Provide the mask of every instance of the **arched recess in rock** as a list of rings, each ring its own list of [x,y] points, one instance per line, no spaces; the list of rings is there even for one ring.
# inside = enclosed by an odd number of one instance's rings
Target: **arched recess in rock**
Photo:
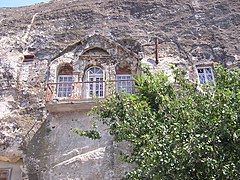
[[[119,94],[120,94],[124,91],[126,93],[133,93],[133,86],[132,77],[135,73],[132,72],[133,68],[131,68],[131,64],[126,61],[122,61],[124,62],[121,62],[116,65],[116,70],[115,68],[116,74],[116,89]]]
[[[104,68],[100,66],[92,65],[88,65],[85,70],[84,72],[82,93],[84,98],[94,98],[92,97],[103,98],[105,95],[105,77]]]
[[[91,57],[98,56],[109,56],[109,53],[107,52],[108,51],[100,47],[94,46],[96,47],[92,47],[85,50],[82,54],[82,56],[93,56]]]
[[[201,45],[194,46],[191,51],[190,53],[192,62],[195,64],[208,63],[214,61],[214,54],[213,50],[209,45],[205,44],[201,44]]]
[[[57,96],[60,97],[71,97],[73,92],[73,86],[72,82],[74,81],[73,76],[73,68],[71,64],[69,63],[63,63],[58,67],[57,74],[57,88]]]

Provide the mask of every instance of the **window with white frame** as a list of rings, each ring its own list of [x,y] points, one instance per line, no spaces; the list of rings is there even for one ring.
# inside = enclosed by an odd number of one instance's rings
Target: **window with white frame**
[[[10,180],[11,176],[11,168],[3,168],[5,169],[0,168],[0,180]]]
[[[120,94],[124,91],[125,93],[130,94],[132,93],[132,84],[131,75],[123,74],[124,75],[119,74],[117,75],[116,76],[116,88],[118,93]]]
[[[71,97],[72,95],[72,87],[73,77],[70,75],[59,75],[58,78],[58,97]]]
[[[87,77],[87,96],[88,98],[95,97],[104,97],[104,77],[103,70],[101,68],[97,67],[92,67],[88,69],[86,73]]]
[[[73,70],[72,66],[68,63],[64,64],[59,68],[59,70],[57,80],[57,96],[60,97],[72,97],[73,85]]]
[[[212,67],[197,67],[197,71],[200,84],[204,84],[208,82],[210,82],[214,80],[213,71]]]

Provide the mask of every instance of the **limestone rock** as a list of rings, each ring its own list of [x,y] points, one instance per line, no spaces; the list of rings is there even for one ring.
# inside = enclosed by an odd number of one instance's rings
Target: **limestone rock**
[[[21,133],[21,130],[16,122],[12,119],[7,118],[0,121],[0,161],[2,161],[17,162],[21,157],[22,159],[23,154],[22,147],[24,142],[23,137]]]
[[[80,126],[89,127],[89,123],[83,111],[68,113],[54,111],[60,100],[55,99],[56,106],[52,107],[52,112],[48,111],[46,105],[46,97],[47,83],[56,81],[58,65],[62,63],[72,64],[78,81],[82,80],[87,63],[94,65],[100,64],[108,67],[108,76],[113,75],[117,61],[130,61],[132,57],[149,66],[153,71],[161,69],[170,76],[171,72],[168,65],[172,63],[187,70],[186,77],[192,80],[196,80],[196,66],[220,63],[229,68],[240,67],[240,16],[239,12],[240,6],[240,0],[148,0],[134,0],[130,1],[122,0],[52,0],[47,3],[42,3],[31,6],[15,8],[0,8],[0,161],[9,161],[14,162],[23,157],[27,169],[25,173],[29,174],[29,178],[35,180],[49,179],[55,176],[59,179],[82,177],[80,178],[118,179],[130,168],[115,158],[117,149],[113,146],[111,138],[107,135],[104,140],[97,142],[71,134],[71,128]],[[107,62],[94,58],[79,60],[79,56],[92,45],[99,46],[108,49],[112,58]],[[131,70],[133,71],[139,68],[139,63],[133,62]],[[30,55],[34,61],[24,61],[25,57]],[[158,53],[156,53],[156,39],[158,43]],[[156,54],[159,59],[159,64],[156,63]],[[69,169],[61,169],[69,164]],[[68,110],[76,108],[73,104]],[[62,104],[62,108],[65,108],[66,104]],[[119,53],[122,57],[116,57]],[[91,166],[97,169],[90,169]]]

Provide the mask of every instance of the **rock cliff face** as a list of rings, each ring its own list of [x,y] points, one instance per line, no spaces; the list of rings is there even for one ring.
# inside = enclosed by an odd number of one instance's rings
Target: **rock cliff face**
[[[75,42],[85,36],[97,31],[103,35],[115,39],[133,39],[142,43],[150,41],[151,38],[158,37],[161,42],[175,42],[184,52],[189,53],[196,45],[207,45],[215,51],[219,58],[223,58],[224,54],[231,56],[239,55],[239,37],[235,35],[239,34],[239,0],[228,1],[224,0],[215,0],[211,1],[205,0],[193,0],[179,1],[173,0],[169,1],[161,0],[153,0],[145,1],[141,0],[129,1],[122,0],[118,1],[98,0],[99,1],[88,0],[84,1],[80,0],[71,0],[67,1],[52,1],[48,3],[26,7],[16,8],[2,8],[0,13],[1,33],[1,42],[9,42],[5,48],[12,48],[21,52],[24,50],[30,50],[43,59],[47,54],[51,57],[60,51],[58,50],[70,44]],[[213,48],[221,48],[216,50]]]
[[[77,45],[81,44],[85,37],[98,34],[111,40],[135,54],[145,63],[151,67],[167,70],[167,65],[171,62],[186,67],[190,79],[196,79],[195,66],[200,65],[210,65],[214,62],[218,62],[229,68],[240,67],[240,0],[234,0],[134,0],[130,1],[122,0],[53,0],[48,3],[43,3],[31,6],[15,8],[0,8],[0,130],[0,161],[15,162],[23,158],[30,162],[32,158],[24,158],[30,154],[33,158],[32,151],[36,151],[37,145],[32,141],[38,141],[42,131],[41,127],[46,129],[50,127],[42,122],[52,123],[49,117],[55,117],[55,115],[49,116],[45,106],[45,92],[50,73],[49,71],[51,62],[76,48]],[[154,45],[157,39],[158,45],[158,51],[159,65],[155,64],[156,49]],[[23,62],[28,54],[34,58],[34,62]],[[106,150],[101,146],[97,156],[103,156],[101,152]],[[36,176],[31,177],[47,179],[48,175]],[[43,137],[48,138],[48,131],[44,133]],[[97,154],[91,147],[88,151]],[[40,141],[40,146],[45,147],[44,143]],[[36,166],[42,165],[33,160]],[[55,138],[53,132],[49,137]],[[44,156],[44,152],[37,152]],[[46,169],[39,169],[46,173]],[[79,156],[80,160],[85,156]],[[72,174],[68,177],[74,178]],[[68,163],[66,157],[64,161]],[[34,171],[38,170],[37,166]]]

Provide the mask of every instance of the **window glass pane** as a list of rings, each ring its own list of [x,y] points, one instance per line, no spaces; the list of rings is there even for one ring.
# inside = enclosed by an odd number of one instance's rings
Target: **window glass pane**
[[[88,70],[89,74],[103,74],[103,70],[101,68],[95,67],[93,67]]]
[[[205,71],[207,74],[211,74],[212,73],[210,68],[206,68]]]
[[[213,79],[213,77],[210,73],[208,76],[207,74],[207,79],[208,81],[212,81]]]
[[[67,79],[68,82],[72,82],[72,77],[68,77],[68,81]]]
[[[132,87],[131,79],[131,75],[117,75],[116,78],[118,81],[116,83],[116,88],[119,94],[123,93],[121,92],[123,91],[127,93],[131,93],[131,85]]]
[[[100,69],[99,68],[96,72],[96,74],[103,74],[103,71]]]
[[[92,82],[94,83],[88,84],[88,96],[90,97],[94,96],[98,97],[102,97],[103,95],[103,70],[101,68],[95,67],[93,67],[88,70],[88,81]]]
[[[206,82],[205,79],[205,78],[204,74],[199,74],[199,78],[200,84],[202,84]]]
[[[197,70],[200,84],[206,83],[213,80],[213,75],[212,68],[208,67],[204,68],[198,68]]]
[[[198,73],[203,73],[203,69],[201,67],[199,70],[198,68]]]
[[[93,91],[93,84],[91,83],[89,87],[91,91],[92,89]]]
[[[131,94],[131,88],[129,87],[127,87],[126,92],[127,93]]]
[[[69,75],[62,75],[58,77],[58,81],[59,83],[57,89],[58,98],[59,97],[71,97],[72,95],[72,87],[74,85],[70,83],[73,82],[73,77]]]

